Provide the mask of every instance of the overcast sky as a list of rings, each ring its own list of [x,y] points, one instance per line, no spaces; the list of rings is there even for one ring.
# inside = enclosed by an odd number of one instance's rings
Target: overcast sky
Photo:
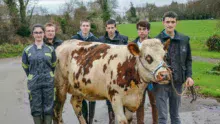
[[[119,6],[117,10],[121,12],[123,12],[130,7],[130,3],[131,1],[134,5],[135,6],[141,6],[145,4],[146,2],[151,3],[155,3],[156,5],[157,6],[168,5],[173,1],[177,1],[179,3],[185,3],[188,1],[186,0],[118,0],[118,2]],[[67,0],[39,0],[38,5],[41,6],[46,7],[50,13],[55,13],[59,12],[59,6],[63,5],[66,2],[64,1],[69,1]],[[93,0],[81,0],[86,2],[91,1],[95,1]]]

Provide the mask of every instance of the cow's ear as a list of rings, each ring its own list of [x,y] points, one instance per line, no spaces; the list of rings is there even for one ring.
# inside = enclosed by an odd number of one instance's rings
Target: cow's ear
[[[129,52],[130,50],[130,53],[136,56],[139,56],[140,54],[140,50],[137,44],[136,44],[132,42],[131,42],[127,45]]]
[[[169,47],[171,41],[172,40],[168,39],[163,43],[164,47],[164,50],[167,51]]]

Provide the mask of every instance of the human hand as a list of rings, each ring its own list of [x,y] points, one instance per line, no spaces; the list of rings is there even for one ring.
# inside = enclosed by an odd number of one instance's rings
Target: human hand
[[[194,82],[192,78],[190,77],[188,77],[185,84],[186,87],[189,87],[194,85]]]

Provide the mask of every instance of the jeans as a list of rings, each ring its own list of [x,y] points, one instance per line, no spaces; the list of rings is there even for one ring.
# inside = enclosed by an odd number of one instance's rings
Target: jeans
[[[154,87],[154,92],[156,99],[156,104],[158,112],[158,124],[165,124],[167,123],[168,109],[169,106],[170,120],[171,118],[171,124],[181,124],[179,113],[179,109],[181,102],[181,96],[177,95],[173,88],[171,84],[165,84],[163,85],[159,84],[155,84]],[[178,93],[181,93],[182,91],[182,85],[180,84],[175,84],[175,87]]]

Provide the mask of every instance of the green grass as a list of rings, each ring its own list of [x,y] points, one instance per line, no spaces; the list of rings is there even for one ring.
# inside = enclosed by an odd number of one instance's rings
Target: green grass
[[[15,44],[9,44],[5,43],[7,44],[1,44],[0,47],[0,58],[7,58],[12,57],[21,56],[23,49],[24,51],[25,46],[26,46],[28,45],[19,44],[13,45]]]
[[[220,77],[217,75],[212,75],[207,73],[207,71],[210,71],[214,66],[214,64],[207,63],[203,62],[193,62],[193,78],[195,82],[195,85],[200,87],[201,89],[198,91],[201,93],[208,96],[212,96],[220,98]]]
[[[206,46],[205,43],[208,38],[214,34],[220,34],[220,30],[217,30],[216,28],[217,20],[186,20],[182,21],[178,21],[177,28],[176,26],[177,31],[189,36],[191,40],[190,41],[191,46],[192,50],[192,55],[197,56],[207,57],[212,58],[220,58],[220,52],[210,52]],[[134,40],[137,36],[136,24],[122,24],[117,27],[121,34],[128,36],[130,41]],[[154,37],[162,31],[164,27],[163,28],[162,22],[151,22],[151,26],[150,35],[152,37]]]

